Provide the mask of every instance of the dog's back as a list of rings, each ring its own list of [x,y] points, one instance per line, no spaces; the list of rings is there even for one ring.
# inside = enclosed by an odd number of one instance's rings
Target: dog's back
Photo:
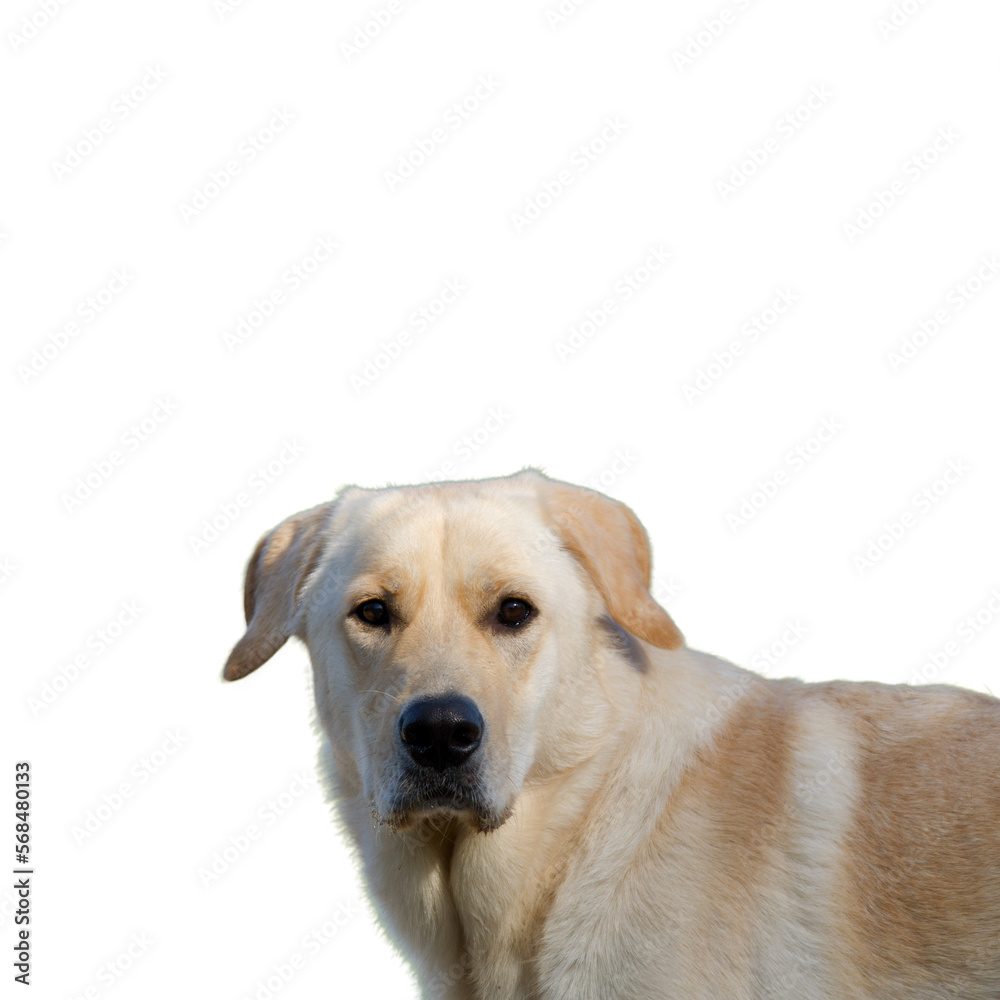
[[[679,673],[703,677],[707,700],[690,697],[680,713],[660,708],[663,740],[687,739],[689,753],[659,804],[613,791],[586,819],[590,857],[578,859],[573,876],[584,891],[564,882],[545,946],[552,996],[580,995],[575,973],[586,966],[582,941],[601,942],[607,967],[632,977],[634,997],[812,998],[938,1000],[1000,997],[1000,700],[961,689],[838,682],[820,684],[764,679],[700,653],[686,651],[652,656],[664,700]],[[654,720],[615,776],[635,789],[654,789],[659,779],[654,761],[669,756],[650,742]],[[624,841],[637,847],[614,875],[618,883],[599,908],[584,902]]]

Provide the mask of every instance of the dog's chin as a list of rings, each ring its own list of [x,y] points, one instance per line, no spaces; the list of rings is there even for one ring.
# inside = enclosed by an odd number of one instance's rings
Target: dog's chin
[[[372,815],[377,825],[396,833],[406,833],[425,823],[432,827],[441,827],[453,821],[466,824],[477,832],[488,833],[497,829],[505,823],[512,811],[510,807],[500,809],[474,793],[459,793],[395,796],[387,806],[381,809],[374,803],[372,807]]]

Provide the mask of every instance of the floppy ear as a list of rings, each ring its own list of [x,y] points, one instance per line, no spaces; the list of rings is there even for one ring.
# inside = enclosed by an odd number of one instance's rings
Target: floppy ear
[[[231,652],[223,671],[223,678],[229,681],[241,679],[265,663],[292,636],[302,586],[322,552],[324,531],[334,504],[329,502],[294,515],[275,527],[260,540],[247,566],[244,593],[244,603],[247,631]]]
[[[668,613],[656,603],[649,592],[651,577],[651,559],[648,541],[644,528],[628,507],[593,490],[547,480],[542,483],[541,495],[550,515],[557,525],[564,545],[583,565],[603,598],[613,619],[632,634],[660,648],[677,649],[683,645],[683,637]]]

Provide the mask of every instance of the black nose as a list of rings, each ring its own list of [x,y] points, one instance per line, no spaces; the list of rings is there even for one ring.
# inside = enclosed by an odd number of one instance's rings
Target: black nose
[[[455,695],[443,697],[423,699],[411,702],[400,715],[400,736],[411,756],[418,764],[440,770],[461,765],[470,757],[480,744],[483,730],[483,719],[475,704],[467,698]]]

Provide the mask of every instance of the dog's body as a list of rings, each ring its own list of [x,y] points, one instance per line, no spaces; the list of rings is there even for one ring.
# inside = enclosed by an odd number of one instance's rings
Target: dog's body
[[[685,647],[675,625],[649,595],[649,555],[644,532],[627,507],[530,471],[505,479],[342,493],[337,501],[292,517],[262,539],[246,572],[247,633],[230,656],[224,676],[236,680],[260,666],[293,633],[307,642],[313,664],[318,715],[327,738],[332,789],[387,931],[415,965],[426,998],[787,1000],[1000,998],[1000,701],[962,689],[769,680]]]

